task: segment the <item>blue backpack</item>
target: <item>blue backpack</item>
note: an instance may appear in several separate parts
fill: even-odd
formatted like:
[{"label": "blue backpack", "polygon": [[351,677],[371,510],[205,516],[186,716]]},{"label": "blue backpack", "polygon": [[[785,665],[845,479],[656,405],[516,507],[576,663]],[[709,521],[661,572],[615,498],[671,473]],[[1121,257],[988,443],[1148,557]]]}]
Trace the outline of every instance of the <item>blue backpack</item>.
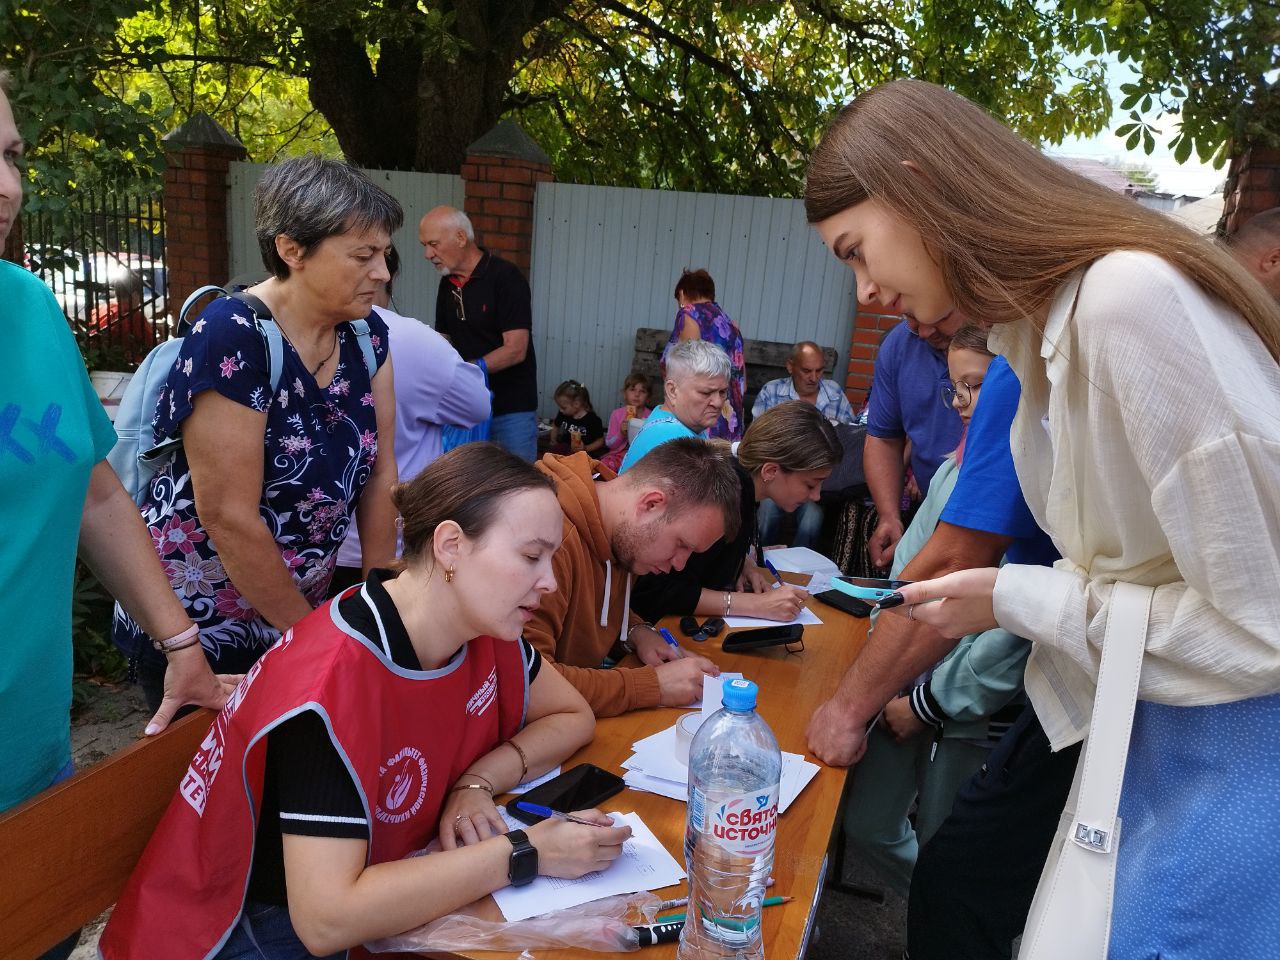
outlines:
[{"label": "blue backpack", "polygon": [[[221,287],[210,285],[197,289],[186,299],[179,314],[178,335],[156,346],[144,358],[127,387],[118,408],[115,424],[118,441],[106,457],[134,501],[140,506],[146,496],[152,477],[181,448],[181,436],[169,437],[156,445],[152,425],[160,394],[177,360],[187,328],[187,315],[195,303],[212,292],[234,299],[248,307],[267,348],[272,396],[277,391],[283,371],[284,353],[282,334],[268,307],[257,297],[242,291],[229,292]],[[350,322],[360,345],[365,365],[372,380],[377,367],[367,322],[362,319]]]}]

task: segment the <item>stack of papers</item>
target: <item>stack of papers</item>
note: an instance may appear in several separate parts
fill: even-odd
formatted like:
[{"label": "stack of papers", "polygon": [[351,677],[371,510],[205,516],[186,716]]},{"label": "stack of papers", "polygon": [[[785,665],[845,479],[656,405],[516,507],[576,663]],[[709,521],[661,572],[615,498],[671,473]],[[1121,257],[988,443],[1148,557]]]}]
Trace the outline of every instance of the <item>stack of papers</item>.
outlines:
[{"label": "stack of papers", "polygon": [[811,578],[807,588],[810,593],[819,593],[831,589],[830,577],[841,575],[841,571],[833,561],[820,553],[804,547],[789,547],[765,551],[765,556],[778,570],[809,575]]},{"label": "stack of papers", "polygon": [[[623,845],[622,854],[607,869],[588,874],[573,880],[542,876],[521,887],[508,886],[492,894],[506,921],[512,922],[611,896],[658,889],[677,883],[686,877],[685,871],[635,813],[610,813],[615,825],[629,825],[633,834]],[[507,815],[504,809],[503,815],[515,829],[526,826]]]},{"label": "stack of papers", "polygon": [[[623,762],[624,780],[629,787],[686,802],[688,797],[688,767],[679,757],[677,729],[675,725],[632,744],[634,754]],[[783,813],[820,769],[816,764],[806,761],[803,756],[783,751],[778,813]],[[722,674],[719,678],[705,677],[701,708],[704,721],[721,707],[722,679],[730,674]]]},{"label": "stack of papers", "polygon": [[[676,730],[673,726],[633,744],[634,754],[621,765],[625,768],[624,780],[630,788],[665,796],[678,801],[688,802],[688,767],[676,758]],[[779,813],[785,813],[790,805],[820,769],[817,765],[806,760],[803,756],[783,751],[782,756]]]}]

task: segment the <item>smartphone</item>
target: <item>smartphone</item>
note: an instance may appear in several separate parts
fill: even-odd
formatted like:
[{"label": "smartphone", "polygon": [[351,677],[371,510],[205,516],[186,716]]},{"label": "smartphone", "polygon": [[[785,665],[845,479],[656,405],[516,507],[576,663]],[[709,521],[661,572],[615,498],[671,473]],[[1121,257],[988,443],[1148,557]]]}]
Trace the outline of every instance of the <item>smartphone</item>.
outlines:
[{"label": "smartphone", "polygon": [[874,603],[914,581],[859,577],[838,576],[830,578],[833,588],[858,599]]},{"label": "smartphone", "polygon": [[[565,813],[596,807],[622,790],[625,785],[621,777],[592,764],[584,763],[563,772],[553,779],[530,790],[516,799],[548,807],[559,812]],[[507,810],[512,816],[531,826],[545,818],[518,809],[514,800],[507,804]]]},{"label": "smartphone", "polygon": [[814,599],[843,611],[857,618],[864,618],[869,617],[874,608],[872,604],[854,597],[846,593],[834,589],[813,594]]},{"label": "smartphone", "polygon": [[736,631],[728,635],[722,643],[722,650],[728,652],[737,652],[778,645],[784,645],[800,641],[803,635],[803,624],[789,624],[777,626]]}]

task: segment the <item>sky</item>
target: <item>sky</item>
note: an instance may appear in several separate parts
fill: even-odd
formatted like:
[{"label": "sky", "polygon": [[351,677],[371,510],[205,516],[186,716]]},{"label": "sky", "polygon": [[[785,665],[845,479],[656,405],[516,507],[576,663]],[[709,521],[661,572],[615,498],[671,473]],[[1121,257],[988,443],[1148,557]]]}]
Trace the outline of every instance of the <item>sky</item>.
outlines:
[{"label": "sky", "polygon": [[1047,147],[1047,152],[1061,156],[1084,157],[1101,161],[1116,160],[1148,167],[1158,178],[1158,190],[1162,192],[1203,197],[1221,190],[1227,174],[1227,163],[1217,170],[1210,164],[1199,162],[1193,154],[1184,164],[1177,163],[1167,143],[1176,134],[1178,117],[1168,116],[1156,119],[1154,111],[1144,116],[1165,134],[1156,138],[1156,149],[1148,156],[1140,146],[1131,151],[1126,150],[1124,138],[1115,136],[1111,131],[1129,121],[1128,112],[1118,108],[1124,97],[1119,86],[1134,77],[1132,69],[1113,60],[1107,65],[1108,85],[1114,106],[1114,111],[1106,132],[1090,138],[1069,138],[1060,145]]}]

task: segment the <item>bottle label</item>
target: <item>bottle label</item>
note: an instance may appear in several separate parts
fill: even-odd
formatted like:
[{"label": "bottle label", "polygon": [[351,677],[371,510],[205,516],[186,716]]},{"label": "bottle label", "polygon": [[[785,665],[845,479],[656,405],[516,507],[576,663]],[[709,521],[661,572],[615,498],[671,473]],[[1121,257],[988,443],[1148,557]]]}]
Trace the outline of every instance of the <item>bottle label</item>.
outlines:
[{"label": "bottle label", "polygon": [[705,837],[731,854],[753,857],[770,851],[773,845],[778,815],[778,786],[774,785],[770,790],[729,795],[712,801],[695,787],[692,791],[690,815],[695,828],[700,836]]}]

